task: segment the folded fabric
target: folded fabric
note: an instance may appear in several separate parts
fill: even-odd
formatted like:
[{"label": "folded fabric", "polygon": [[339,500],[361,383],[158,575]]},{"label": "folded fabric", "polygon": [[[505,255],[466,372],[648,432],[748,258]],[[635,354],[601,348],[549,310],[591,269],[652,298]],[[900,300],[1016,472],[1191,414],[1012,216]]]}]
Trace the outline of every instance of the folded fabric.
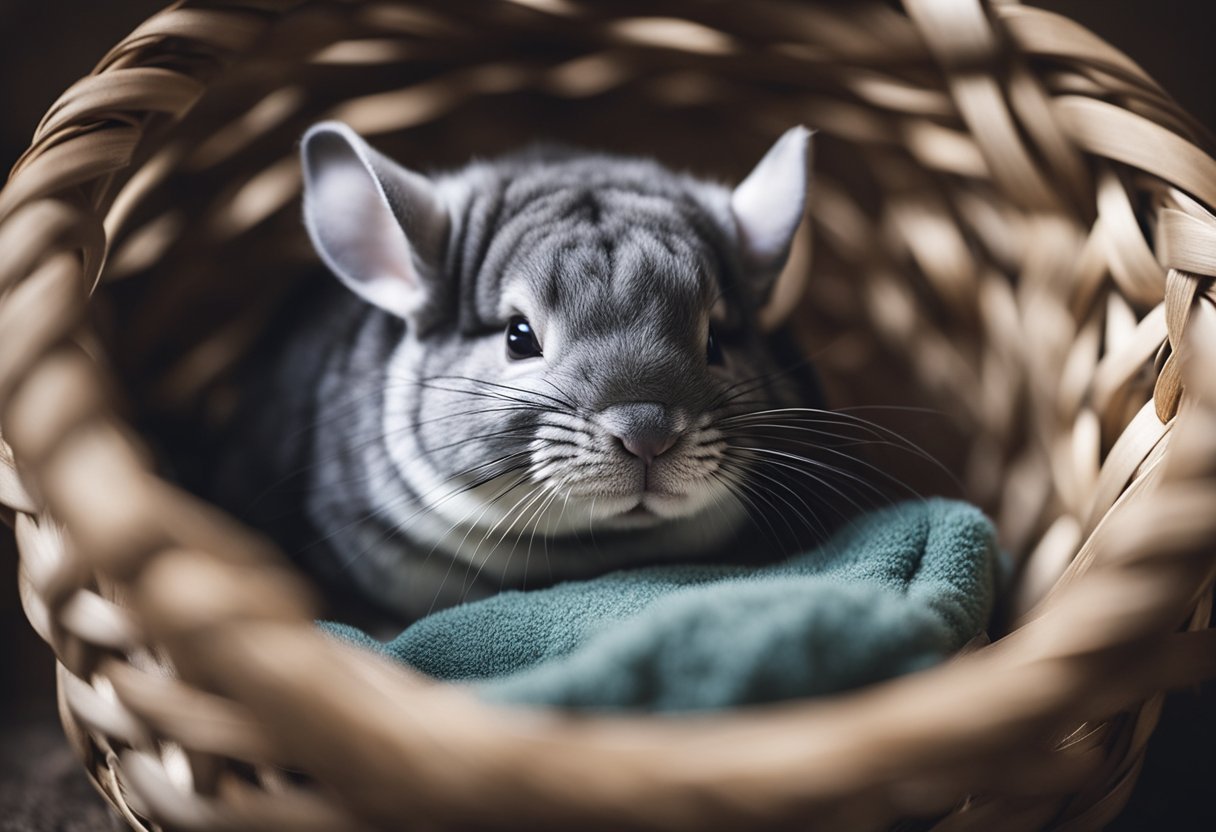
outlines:
[{"label": "folded fabric", "polygon": [[471,683],[484,698],[501,702],[602,709],[688,710],[720,708],[842,691],[929,666],[957,650],[984,629],[995,597],[996,550],[992,526],[978,509],[959,502],[933,499],[898,504],[859,516],[814,551],[768,566],[678,565],[632,569],[534,591],[512,591],[434,614],[414,623],[386,644],[346,625],[326,621],[322,626],[335,635],[385,654],[437,679]]}]

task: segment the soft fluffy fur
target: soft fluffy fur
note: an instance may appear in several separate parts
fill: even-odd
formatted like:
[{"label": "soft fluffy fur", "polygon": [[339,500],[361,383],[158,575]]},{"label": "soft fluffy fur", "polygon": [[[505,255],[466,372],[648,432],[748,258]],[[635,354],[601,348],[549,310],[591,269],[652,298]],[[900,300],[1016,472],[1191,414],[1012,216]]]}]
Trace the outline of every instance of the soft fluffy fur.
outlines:
[{"label": "soft fluffy fur", "polygon": [[[759,554],[789,544],[791,524],[774,522],[785,506],[813,505],[813,476],[788,477],[792,463],[755,449],[767,441],[748,436],[745,414],[816,403],[809,383],[755,326],[755,314],[786,257],[804,205],[806,174],[806,131],[787,133],[745,185],[735,190],[669,170],[652,161],[540,148],[425,179],[378,154],[342,125],[326,124],[305,137],[306,222],[321,256],[349,290],[328,291],[313,315],[294,314],[272,363],[257,370],[241,435],[230,440],[222,492],[237,510],[284,536],[329,578],[346,580],[362,595],[406,617],[500,589],[598,573],[624,564],[712,555],[741,533],[749,513],[770,515],[749,530]],[[505,329],[513,316],[525,316],[539,336],[543,356],[512,361],[505,352]],[[648,465],[621,445],[631,435],[668,435],[676,442]],[[780,486],[774,497],[756,493],[766,477]],[[723,359],[718,364],[707,347],[711,326]]]}]

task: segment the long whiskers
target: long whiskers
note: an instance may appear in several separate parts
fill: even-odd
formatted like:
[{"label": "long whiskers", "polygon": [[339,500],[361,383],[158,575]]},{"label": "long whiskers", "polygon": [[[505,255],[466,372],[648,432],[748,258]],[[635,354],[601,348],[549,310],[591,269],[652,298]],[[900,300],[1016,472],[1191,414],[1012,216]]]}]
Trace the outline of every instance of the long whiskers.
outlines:
[{"label": "long whiskers", "polygon": [[[867,447],[888,447],[911,454],[945,473],[957,486],[957,481],[947,469],[921,446],[894,430],[852,412],[871,408],[832,410],[810,407],[774,407],[729,413],[722,406],[739,400],[756,388],[755,382],[719,399],[718,416],[709,424],[725,437],[725,446],[718,460],[719,479],[749,511],[767,520],[770,512],[783,522],[790,513],[811,532],[826,536],[827,528],[814,507],[826,508],[846,522],[851,522],[846,506],[855,514],[894,498],[884,482],[898,490],[919,498],[919,492],[894,474],[868,461],[862,453]],[[810,498],[816,492],[831,496],[826,501]],[[893,406],[914,412],[934,412]]]},{"label": "long whiskers", "polygon": [[753,425],[759,420],[776,421],[777,426],[793,430],[793,425],[810,426],[826,426],[834,428],[852,427],[866,432],[882,444],[887,444],[913,454],[934,467],[950,479],[953,485],[961,489],[961,485],[951,472],[935,457],[919,445],[891,428],[842,410],[830,410],[808,407],[776,408],[723,417],[716,423],[725,430]]},{"label": "long whiskers", "polygon": [[[408,385],[439,390],[472,397],[503,401],[505,405],[470,410],[466,408],[433,416],[423,420],[412,420],[395,430],[388,431],[380,430],[366,437],[350,436],[351,442],[335,453],[318,458],[312,458],[310,462],[287,473],[261,491],[252,501],[254,506],[287,483],[307,473],[333,463],[337,458],[353,453],[358,453],[403,431],[414,430],[439,421],[498,413],[561,413],[572,412],[573,404],[544,394],[485,380],[464,376],[433,376],[435,377],[408,379],[393,377],[379,391],[391,390],[394,385]],[[509,395],[493,391],[469,390],[428,384],[429,378],[459,380],[512,391],[521,395]],[[506,431],[464,438],[448,445],[423,449],[425,453],[432,453],[480,440],[485,441],[495,438],[507,438]],[[320,419],[293,434],[292,439],[298,439],[304,434],[340,417],[331,414],[327,419]],[[525,399],[522,395],[536,395],[546,400],[559,403],[560,407],[549,404],[545,401],[538,402]],[[370,394],[365,391],[358,399],[363,400]]]},{"label": "long whiskers", "polygon": [[[491,508],[515,489],[528,480],[526,471],[490,498],[472,523],[468,523],[468,519],[476,508],[468,512],[460,519],[451,525],[446,533],[438,538],[423,560],[423,565],[432,557],[445,538],[463,524],[468,526],[460,542],[456,548],[457,552],[461,551],[467,542],[469,536],[480,521]],[[445,575],[441,580],[426,614],[432,613],[442,595],[453,568],[457,561],[457,557],[450,557]]]},{"label": "long whiskers", "polygon": [[[527,461],[515,461],[526,455],[527,451],[517,451],[468,468],[451,476],[419,498],[420,507],[394,526],[389,538],[406,530],[413,520],[425,513],[433,512],[454,498],[516,471],[524,470],[527,466]],[[382,504],[343,525],[338,527],[304,547],[305,550],[327,542],[343,532],[371,519],[405,499],[409,499],[409,494],[390,504]],[[461,484],[434,502],[430,502],[426,499],[436,491],[480,470],[492,469],[479,475],[471,482]],[[347,569],[375,546],[369,546],[343,564],[343,568]],[[505,462],[509,463],[505,469],[493,468]]]},{"label": "long whiskers", "polygon": [[568,410],[577,410],[577,405],[552,382],[547,379],[541,379],[558,393],[559,398],[533,390],[466,376],[454,375],[437,375],[423,378],[422,382],[439,381],[464,381],[482,385],[498,390],[505,390],[523,396],[536,396]]},{"label": "long whiskers", "polygon": [[[758,466],[747,468],[735,464],[733,459],[729,458],[723,460],[723,467],[729,469],[733,468],[743,473],[748,473],[761,479],[786,491],[801,504],[802,511],[782,495],[778,493],[774,493],[791,511],[795,518],[802,521],[806,526],[808,532],[815,536],[827,536],[828,530],[810,504],[796,491],[776,477],[763,470]],[[797,535],[787,519],[781,514],[781,518],[785,523],[791,535],[791,540],[797,540]]]}]

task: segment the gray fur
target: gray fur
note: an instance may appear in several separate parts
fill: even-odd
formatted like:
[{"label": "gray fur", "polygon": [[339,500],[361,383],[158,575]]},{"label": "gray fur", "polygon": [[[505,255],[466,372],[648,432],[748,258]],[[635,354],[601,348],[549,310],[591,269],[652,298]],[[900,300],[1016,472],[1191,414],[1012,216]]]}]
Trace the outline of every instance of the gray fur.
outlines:
[{"label": "gray fur", "polygon": [[[729,414],[806,403],[807,387],[784,373],[753,320],[790,246],[764,228],[792,237],[804,199],[806,139],[801,133],[801,159],[768,163],[769,175],[802,177],[780,203],[758,212],[753,176],[750,219],[738,216],[730,189],[642,160],[543,147],[425,178],[397,167],[338,124],[313,127],[304,144],[306,222],[323,259],[352,291],[328,292],[314,316],[301,316],[282,339],[277,364],[262,369],[243,447],[258,448],[227,468],[243,507],[288,504],[265,496],[277,490],[295,495],[296,543],[324,574],[351,582],[360,595],[406,617],[499,589],[597,573],[630,563],[701,557],[719,552],[743,530],[749,506],[736,485],[748,476],[746,454],[727,462],[730,437],[718,421]],[[512,362],[506,355],[504,331],[512,315],[525,315],[539,335],[544,356]],[[649,467],[624,449],[620,436],[679,435]],[[360,230],[376,226],[377,211],[389,212],[405,239],[368,254]],[[357,177],[342,141],[363,161],[364,181],[325,180],[336,157]],[[726,357],[723,366],[709,366],[706,347],[711,318]],[[749,256],[749,227],[765,238],[765,262]]]}]

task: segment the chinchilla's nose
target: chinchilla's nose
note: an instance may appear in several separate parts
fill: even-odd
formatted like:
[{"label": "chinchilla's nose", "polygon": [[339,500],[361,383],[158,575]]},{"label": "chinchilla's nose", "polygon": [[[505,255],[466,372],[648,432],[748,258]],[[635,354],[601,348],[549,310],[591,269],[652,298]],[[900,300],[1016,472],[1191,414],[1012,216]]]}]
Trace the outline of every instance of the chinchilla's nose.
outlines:
[{"label": "chinchilla's nose", "polygon": [[629,402],[611,405],[600,412],[598,420],[622,445],[629,453],[641,459],[647,466],[675,444],[684,429],[683,421],[669,408],[655,402]]}]

